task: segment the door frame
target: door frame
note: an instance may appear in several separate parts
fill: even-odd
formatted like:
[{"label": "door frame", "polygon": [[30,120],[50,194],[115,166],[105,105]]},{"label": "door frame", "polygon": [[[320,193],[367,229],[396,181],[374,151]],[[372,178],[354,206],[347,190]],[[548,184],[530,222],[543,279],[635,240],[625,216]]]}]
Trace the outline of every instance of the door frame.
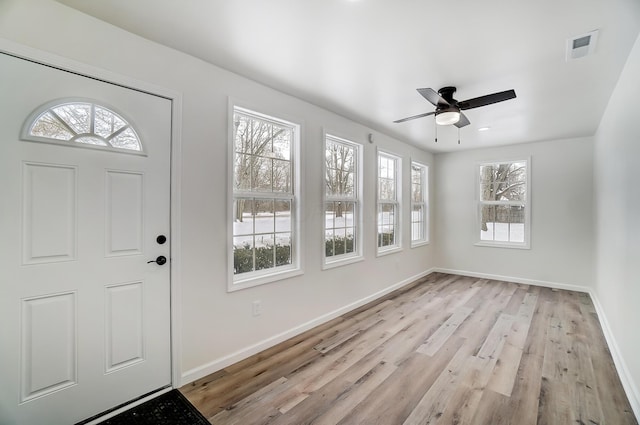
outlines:
[{"label": "door frame", "polygon": [[[179,388],[182,378],[181,361],[181,287],[180,275],[181,265],[180,249],[181,233],[180,221],[181,215],[181,197],[180,188],[182,167],[181,162],[182,97],[182,93],[177,91],[156,85],[124,75],[109,71],[52,53],[26,46],[0,37],[0,52],[41,65],[48,66],[89,78],[129,89],[164,98],[171,102],[170,194],[170,309],[170,340],[171,388]],[[164,391],[158,391],[158,395]]]}]

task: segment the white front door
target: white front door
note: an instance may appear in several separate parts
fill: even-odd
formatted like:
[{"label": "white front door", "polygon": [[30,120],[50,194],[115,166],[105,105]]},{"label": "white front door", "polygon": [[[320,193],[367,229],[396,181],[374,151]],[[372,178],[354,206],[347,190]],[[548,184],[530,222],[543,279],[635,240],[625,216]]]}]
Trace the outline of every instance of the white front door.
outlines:
[{"label": "white front door", "polygon": [[72,424],[159,389],[170,385],[170,264],[147,263],[163,255],[169,260],[171,104],[170,100],[23,60],[0,53],[0,423],[4,425],[21,424]]}]

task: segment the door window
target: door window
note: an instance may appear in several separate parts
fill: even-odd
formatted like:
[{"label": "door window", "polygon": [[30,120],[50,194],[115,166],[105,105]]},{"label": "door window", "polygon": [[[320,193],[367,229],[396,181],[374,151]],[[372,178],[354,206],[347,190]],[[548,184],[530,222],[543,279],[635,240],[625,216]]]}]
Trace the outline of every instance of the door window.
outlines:
[{"label": "door window", "polygon": [[143,153],[142,144],[138,135],[129,122],[123,116],[104,106],[91,101],[81,101],[67,100],[43,105],[34,112],[27,121],[22,134],[22,140],[60,144],[71,146],[96,148],[131,153]]}]

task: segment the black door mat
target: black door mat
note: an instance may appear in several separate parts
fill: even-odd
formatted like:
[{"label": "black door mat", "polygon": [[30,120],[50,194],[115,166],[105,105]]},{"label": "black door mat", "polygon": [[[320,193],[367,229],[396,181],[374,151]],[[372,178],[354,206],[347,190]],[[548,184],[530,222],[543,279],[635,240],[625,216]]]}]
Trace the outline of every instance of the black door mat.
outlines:
[{"label": "black door mat", "polygon": [[210,425],[209,421],[176,389],[174,389],[166,393],[104,421],[99,425]]}]

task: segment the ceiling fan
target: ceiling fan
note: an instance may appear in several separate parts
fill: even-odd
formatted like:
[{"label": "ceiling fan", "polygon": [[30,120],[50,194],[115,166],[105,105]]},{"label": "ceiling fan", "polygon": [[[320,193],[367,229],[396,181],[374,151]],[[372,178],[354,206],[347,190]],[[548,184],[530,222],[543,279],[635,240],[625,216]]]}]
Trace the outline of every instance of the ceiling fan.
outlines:
[{"label": "ceiling fan", "polygon": [[516,94],[514,90],[509,90],[486,95],[462,101],[458,101],[453,98],[453,95],[456,91],[456,87],[450,86],[442,88],[437,92],[430,88],[419,88],[417,90],[422,96],[436,107],[435,111],[425,113],[394,121],[394,123],[399,123],[431,115],[435,115],[436,124],[441,125],[454,125],[459,128],[463,127],[470,124],[469,120],[461,111],[480,107],[515,98]]}]

